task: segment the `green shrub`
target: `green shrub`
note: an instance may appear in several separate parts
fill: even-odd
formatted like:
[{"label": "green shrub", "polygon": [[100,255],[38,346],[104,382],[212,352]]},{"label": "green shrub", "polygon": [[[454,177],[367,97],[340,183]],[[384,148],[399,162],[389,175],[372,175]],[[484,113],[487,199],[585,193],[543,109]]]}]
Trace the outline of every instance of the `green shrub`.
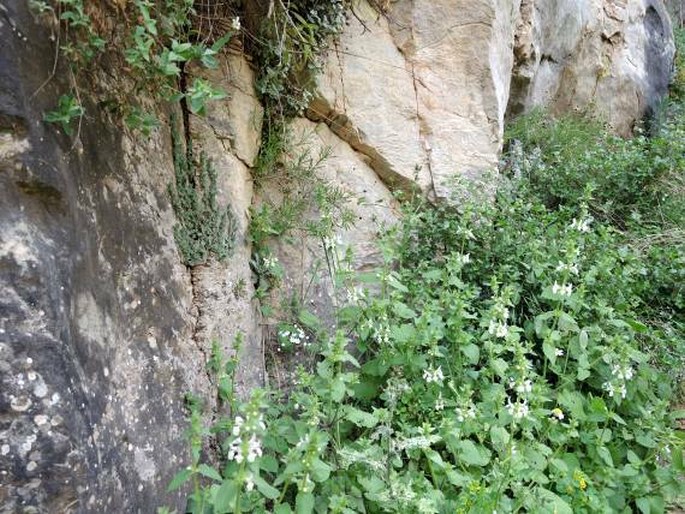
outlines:
[{"label": "green shrub", "polygon": [[286,402],[267,403],[262,392],[218,432],[227,459],[212,484],[196,490],[193,501],[213,505],[216,512],[576,512],[663,512],[666,500],[681,492],[682,444],[673,427],[671,381],[653,365],[649,351],[670,337],[644,317],[644,253],[626,244],[624,235],[609,224],[591,217],[587,202],[550,209],[532,195],[525,182],[501,182],[494,203],[433,207],[420,202],[408,205],[403,223],[382,244],[388,264],[372,278],[379,293],[366,303],[343,306],[338,329],[330,338],[319,331],[320,360],[313,371],[300,373],[299,386]]}]

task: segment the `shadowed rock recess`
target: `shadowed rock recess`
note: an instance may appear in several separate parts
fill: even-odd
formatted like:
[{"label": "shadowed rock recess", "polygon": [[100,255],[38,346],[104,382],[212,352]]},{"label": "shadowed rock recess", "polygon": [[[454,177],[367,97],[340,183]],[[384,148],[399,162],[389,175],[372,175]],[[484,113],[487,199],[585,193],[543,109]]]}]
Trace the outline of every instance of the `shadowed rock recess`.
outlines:
[{"label": "shadowed rock recess", "polygon": [[[188,390],[198,393],[212,410],[216,396],[205,366],[213,340],[229,354],[236,334],[245,334],[236,383],[241,396],[264,382],[262,322],[254,296],[247,231],[249,207],[278,192],[278,183],[265,180],[259,194],[253,192],[252,171],[259,148],[263,112],[254,92],[254,68],[241,52],[226,52],[208,79],[229,93],[228,99],[209,105],[206,117],[191,116],[187,130],[195,152],[206,152],[218,169],[218,203],[230,206],[237,221],[235,249],[228,260],[189,268],[183,265],[172,234],[176,220],[166,188],[175,178],[170,126],[165,122],[147,138],[128,130],[84,90],[82,99],[87,113],[71,137],[42,119],[68,88],[66,69],[51,77],[55,51],[51,28],[37,22],[24,0],[10,0],[0,4],[0,442],[0,512],[150,513],[163,503],[183,510],[185,492],[166,493],[170,479],[187,461],[183,397]],[[451,178],[476,178],[497,165],[506,118],[542,105],[556,113],[590,109],[604,116],[620,134],[628,134],[637,120],[654,109],[668,88],[674,52],[671,22],[661,0],[405,0],[370,3],[358,0],[338,41],[332,45],[317,81],[317,92],[304,118],[294,121],[294,130],[311,133],[311,147],[333,149],[319,172],[324,180],[346,192],[357,225],[336,234],[341,245],[354,247],[356,270],[370,270],[380,257],[373,241],[380,227],[398,219],[392,190],[418,187],[433,198],[447,197]],[[321,245],[316,241],[271,241],[285,269],[284,292],[301,291]],[[125,80],[105,68],[90,78],[93,89],[121,97],[130,93]],[[300,299],[324,316],[331,303],[325,275]],[[158,109],[158,118],[168,121],[170,113]]]}]

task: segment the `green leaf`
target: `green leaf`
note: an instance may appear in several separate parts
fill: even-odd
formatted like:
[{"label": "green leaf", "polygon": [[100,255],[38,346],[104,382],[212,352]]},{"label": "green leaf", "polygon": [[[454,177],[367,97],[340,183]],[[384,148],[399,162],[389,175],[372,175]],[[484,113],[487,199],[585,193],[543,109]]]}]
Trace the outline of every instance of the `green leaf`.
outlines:
[{"label": "green leaf", "polygon": [[491,366],[494,372],[500,377],[505,377],[508,367],[509,369],[509,364],[501,358],[497,358],[491,361]]},{"label": "green leaf", "polygon": [[562,460],[557,458],[554,458],[550,460],[550,465],[555,468],[558,472],[564,475],[568,473],[568,467],[566,463]]},{"label": "green leaf", "polygon": [[586,330],[582,329],[579,334],[578,336],[579,344],[582,350],[586,350],[587,348],[589,338]]},{"label": "green leaf", "polygon": [[346,390],[346,386],[342,376],[337,375],[330,385],[330,391],[331,399],[335,402],[340,402],[344,398]]},{"label": "green leaf", "polygon": [[473,442],[469,440],[464,440],[459,442],[458,446],[459,448],[459,456],[462,461],[468,465],[471,465],[481,467],[487,465],[490,460],[490,453],[487,449],[480,445],[477,445]]},{"label": "green leaf", "polygon": [[197,467],[200,474],[206,477],[214,480],[220,482],[223,480],[221,476],[215,469],[211,467],[206,464],[201,464]]},{"label": "green leaf", "polygon": [[320,321],[318,317],[306,309],[302,309],[299,313],[298,317],[300,322],[308,328],[313,330],[317,330],[320,326]]},{"label": "green leaf", "polygon": [[490,438],[494,447],[501,450],[505,448],[509,442],[510,436],[508,432],[505,428],[497,426],[492,426],[490,430]]},{"label": "green leaf", "polygon": [[296,499],[296,514],[310,514],[313,512],[315,501],[313,494],[309,493],[298,492]]},{"label": "green leaf", "polygon": [[556,347],[547,340],[545,340],[542,346],[544,355],[550,362],[553,366],[555,364],[557,356],[556,353]]},{"label": "green leaf", "polygon": [[184,468],[176,474],[169,485],[167,489],[168,493],[176,490],[184,484],[190,477],[192,473],[190,469]]},{"label": "green leaf", "polygon": [[474,365],[478,363],[480,355],[480,350],[478,346],[474,344],[467,344],[459,348],[467,358],[470,364]]},{"label": "green leaf", "polygon": [[415,319],[417,315],[416,312],[409,308],[408,306],[401,302],[395,302],[393,305],[393,310],[396,315],[401,318],[409,320]]},{"label": "green leaf", "polygon": [[564,332],[577,332],[579,329],[578,325],[574,318],[572,318],[568,313],[562,312],[559,317],[558,324],[560,330]]},{"label": "green leaf", "polygon": [[267,498],[273,500],[278,498],[280,494],[279,490],[273,487],[266,482],[262,477],[258,475],[254,475],[253,480],[255,485],[261,494]]},{"label": "green leaf", "polygon": [[613,459],[611,453],[606,447],[602,446],[597,448],[597,451],[599,455],[606,465],[613,469],[614,466]]},{"label": "green leaf", "polygon": [[214,507],[217,514],[225,513],[233,510],[238,490],[238,486],[235,480],[227,480],[222,483],[217,492],[214,501]]},{"label": "green leaf", "polygon": [[371,413],[363,411],[357,408],[350,405],[346,405],[345,408],[346,419],[354,424],[359,427],[368,428],[372,428],[377,425],[378,421],[379,421],[375,415]]},{"label": "green leaf", "polygon": [[392,288],[397,290],[403,293],[408,293],[409,291],[396,277],[393,273],[388,276],[388,283]]},{"label": "green leaf", "polygon": [[312,478],[315,482],[323,482],[327,480],[330,476],[331,470],[331,466],[330,466],[317,458],[313,462],[311,466],[311,470]]},{"label": "green leaf", "polygon": [[544,509],[545,512],[553,512],[556,514],[573,514],[573,510],[568,503],[556,494],[544,488],[540,487],[536,491],[541,499],[545,500],[547,503],[551,504],[552,509]]},{"label": "green leaf", "polygon": [[230,40],[233,36],[233,34],[232,33],[228,33],[216,41],[215,42],[211,47],[211,51],[212,50],[216,53],[218,53]]},{"label": "green leaf", "polygon": [[280,504],[274,507],[274,514],[292,514],[292,510],[289,504]]},{"label": "green leaf", "polygon": [[636,500],[636,504],[639,510],[642,514],[649,514],[651,513],[651,509],[650,500],[648,497],[644,497]]},{"label": "green leaf", "polygon": [[271,455],[264,455],[260,460],[260,468],[271,473],[276,473],[279,467],[277,459]]}]

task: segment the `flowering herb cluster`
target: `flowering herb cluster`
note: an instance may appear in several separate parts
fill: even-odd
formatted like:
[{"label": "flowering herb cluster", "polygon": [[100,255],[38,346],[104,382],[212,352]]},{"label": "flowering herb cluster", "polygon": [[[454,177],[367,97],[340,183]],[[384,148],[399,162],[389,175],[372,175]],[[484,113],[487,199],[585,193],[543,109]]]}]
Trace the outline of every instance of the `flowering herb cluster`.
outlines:
[{"label": "flowering herb cluster", "polygon": [[[205,476],[214,482],[194,489],[189,512],[223,512],[288,513],[464,513],[555,512],[560,514],[606,512],[665,512],[672,500],[683,494],[683,442],[676,428],[679,413],[673,410],[678,376],[667,371],[685,355],[681,296],[672,292],[676,278],[683,275],[685,249],[682,241],[660,240],[660,252],[650,253],[635,241],[664,220],[642,203],[630,222],[612,217],[631,206],[605,203],[605,192],[592,187],[562,191],[555,182],[553,203],[542,183],[557,178],[548,168],[563,166],[546,148],[531,150],[529,137],[511,152],[511,177],[499,177],[494,201],[461,201],[458,208],[409,202],[403,220],[381,242],[385,263],[380,271],[356,276],[368,289],[340,308],[333,334],[320,328],[306,332],[321,354],[312,369],[302,370],[289,398],[270,401],[260,391],[225,424],[224,462],[220,474],[194,463],[193,476]],[[297,326],[282,326],[281,338],[301,340]],[[651,154],[662,166],[663,147]],[[669,257],[670,274],[665,272],[663,251]],[[685,130],[678,138],[673,145],[685,145]],[[579,166],[566,155],[567,166]]]}]

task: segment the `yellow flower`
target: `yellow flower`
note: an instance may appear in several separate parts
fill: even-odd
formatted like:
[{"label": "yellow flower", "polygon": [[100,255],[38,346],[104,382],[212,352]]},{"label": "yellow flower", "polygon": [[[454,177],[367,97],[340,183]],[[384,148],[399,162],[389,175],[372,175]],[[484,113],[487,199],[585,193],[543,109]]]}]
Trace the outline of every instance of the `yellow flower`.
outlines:
[{"label": "yellow flower", "polygon": [[573,479],[577,482],[579,489],[584,490],[587,488],[587,483],[584,474],[579,470],[575,470],[573,475]]}]

